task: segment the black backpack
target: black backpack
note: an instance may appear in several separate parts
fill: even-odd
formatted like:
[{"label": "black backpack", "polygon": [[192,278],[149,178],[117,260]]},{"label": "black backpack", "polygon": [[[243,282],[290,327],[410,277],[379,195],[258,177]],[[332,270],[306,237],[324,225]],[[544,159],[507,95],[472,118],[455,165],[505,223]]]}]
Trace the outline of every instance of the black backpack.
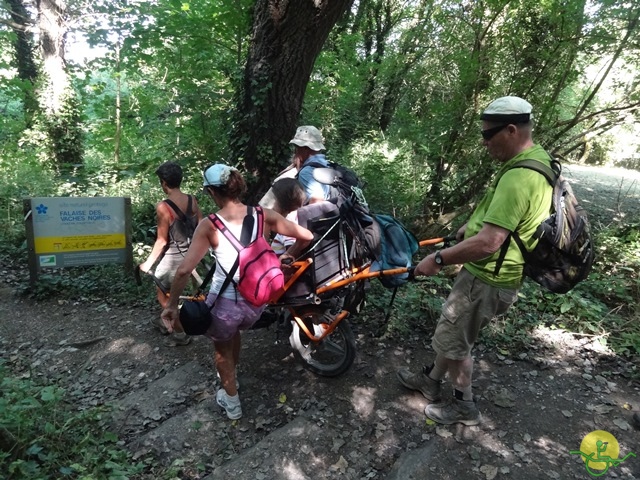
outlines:
[{"label": "black backpack", "polygon": [[339,208],[346,199],[350,199],[353,194],[356,195],[360,204],[367,208],[367,204],[362,191],[364,187],[364,183],[352,169],[332,161],[327,161],[328,165],[313,161],[303,166],[303,168],[309,167],[318,168],[329,168],[335,171],[339,180],[336,185],[328,185],[330,189],[329,199],[337,199],[337,204]]},{"label": "black backpack", "polygon": [[498,273],[508,249],[512,237],[516,243],[525,259],[524,274],[554,293],[566,293],[589,275],[594,259],[595,250],[586,211],[579,204],[568,181],[561,174],[561,164],[556,160],[551,160],[551,168],[534,160],[523,160],[515,164],[512,168],[527,168],[542,174],[553,188],[553,195],[549,215],[538,227],[533,236],[539,241],[531,252],[527,251],[517,232],[511,233],[503,243],[494,274]]},{"label": "black backpack", "polygon": [[174,202],[169,199],[163,201],[173,209],[177,216],[175,220],[171,225],[169,231],[169,237],[171,242],[172,242],[177,246],[181,253],[185,253],[190,243],[198,223],[198,218],[194,214],[192,206],[192,196],[189,194],[187,209],[186,213],[181,210]]}]

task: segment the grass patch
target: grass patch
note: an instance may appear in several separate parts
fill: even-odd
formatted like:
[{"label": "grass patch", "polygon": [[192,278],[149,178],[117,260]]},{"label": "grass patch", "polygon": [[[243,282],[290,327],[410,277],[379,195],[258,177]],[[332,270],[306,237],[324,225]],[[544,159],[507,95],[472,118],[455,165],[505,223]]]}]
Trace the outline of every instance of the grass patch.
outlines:
[{"label": "grass patch", "polygon": [[0,478],[9,480],[18,479],[30,480],[71,478],[84,480],[95,479],[123,480],[143,471],[145,464],[133,462],[129,455],[118,443],[118,438],[106,429],[107,407],[96,408],[78,412],[67,399],[65,390],[56,386],[38,384],[28,379],[12,378],[7,372],[4,366],[0,363],[0,447]]}]

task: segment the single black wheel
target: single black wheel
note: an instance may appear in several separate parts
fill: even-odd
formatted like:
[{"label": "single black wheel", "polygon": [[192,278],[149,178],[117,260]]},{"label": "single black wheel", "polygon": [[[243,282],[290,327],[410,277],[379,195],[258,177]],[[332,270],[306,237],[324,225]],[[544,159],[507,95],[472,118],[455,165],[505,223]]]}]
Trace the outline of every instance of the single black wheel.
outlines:
[{"label": "single black wheel", "polygon": [[[347,320],[343,319],[333,332],[318,342],[312,341],[294,320],[292,321],[293,329],[290,337],[290,342],[296,357],[301,359],[305,368],[321,376],[332,377],[340,375],[348,370],[355,359],[356,347],[354,335]],[[303,313],[298,312],[308,330],[316,336],[320,336],[325,331],[327,319],[323,308],[316,307],[308,310]]]}]

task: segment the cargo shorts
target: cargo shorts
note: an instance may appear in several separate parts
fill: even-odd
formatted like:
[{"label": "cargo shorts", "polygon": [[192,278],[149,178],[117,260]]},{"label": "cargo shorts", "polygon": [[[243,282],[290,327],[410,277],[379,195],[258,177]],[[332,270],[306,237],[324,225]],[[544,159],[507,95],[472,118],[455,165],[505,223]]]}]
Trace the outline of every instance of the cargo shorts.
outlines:
[{"label": "cargo shorts", "polygon": [[437,353],[449,359],[456,360],[461,360],[469,356],[481,329],[487,325],[495,316],[504,314],[517,299],[518,289],[494,287],[478,279],[463,268],[458,275],[451,291],[443,307],[432,341],[432,346]]}]

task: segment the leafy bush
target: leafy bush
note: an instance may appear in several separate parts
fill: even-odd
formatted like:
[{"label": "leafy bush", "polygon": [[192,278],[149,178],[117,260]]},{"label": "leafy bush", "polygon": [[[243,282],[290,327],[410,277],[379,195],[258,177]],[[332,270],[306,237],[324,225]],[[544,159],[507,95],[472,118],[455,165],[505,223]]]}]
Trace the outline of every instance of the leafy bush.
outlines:
[{"label": "leafy bush", "polygon": [[[94,266],[81,266],[77,267],[47,270],[40,274],[36,283],[32,286],[25,281],[19,288],[21,294],[28,295],[38,298],[78,299],[85,301],[90,298],[99,301],[114,304],[133,304],[138,303],[151,304],[155,302],[155,288],[151,281],[144,281],[142,286],[136,285],[133,275],[127,275],[122,265],[96,265]],[[105,292],[110,293],[105,300]]]},{"label": "leafy bush", "polygon": [[118,446],[116,436],[106,430],[104,418],[105,408],[95,409],[80,412],[74,411],[71,404],[66,402],[64,389],[50,385],[39,385],[29,380],[10,377],[4,367],[0,364],[0,447],[0,477],[8,480],[19,479],[39,480],[64,478],[89,479],[99,478],[112,480],[128,478],[132,475],[142,471],[144,464],[132,462],[128,454]]},{"label": "leafy bush", "polygon": [[401,143],[399,147],[392,147],[385,139],[372,137],[354,144],[348,156],[351,161],[343,163],[350,166],[361,175],[366,182],[364,192],[373,212],[391,214],[399,218],[407,219],[413,212],[420,211],[420,205],[425,193],[425,188],[428,172],[424,167],[416,164],[412,161],[413,157],[409,146]]},{"label": "leafy bush", "polygon": [[607,345],[617,353],[628,355],[640,354],[640,324],[638,320],[637,305],[640,300],[640,237],[638,225],[623,225],[609,228],[596,233],[594,240],[598,247],[596,262],[588,279],[566,294],[560,295],[549,293],[531,281],[526,281],[520,292],[518,301],[504,317],[492,323],[484,336],[484,340],[502,345],[515,342],[528,343],[527,332],[539,325],[544,325],[562,328],[575,333],[597,337],[603,345]]},{"label": "leafy bush", "polygon": [[[451,279],[444,277],[431,277],[427,280],[420,280],[415,283],[408,283],[398,288],[391,310],[389,308],[393,291],[384,287],[378,280],[372,281],[370,289],[367,295],[367,307],[360,318],[370,326],[375,322],[381,323],[377,330],[378,335],[393,335],[404,336],[416,331],[432,333],[438,320],[443,302],[451,286]],[[388,324],[381,321],[389,313]]]}]

